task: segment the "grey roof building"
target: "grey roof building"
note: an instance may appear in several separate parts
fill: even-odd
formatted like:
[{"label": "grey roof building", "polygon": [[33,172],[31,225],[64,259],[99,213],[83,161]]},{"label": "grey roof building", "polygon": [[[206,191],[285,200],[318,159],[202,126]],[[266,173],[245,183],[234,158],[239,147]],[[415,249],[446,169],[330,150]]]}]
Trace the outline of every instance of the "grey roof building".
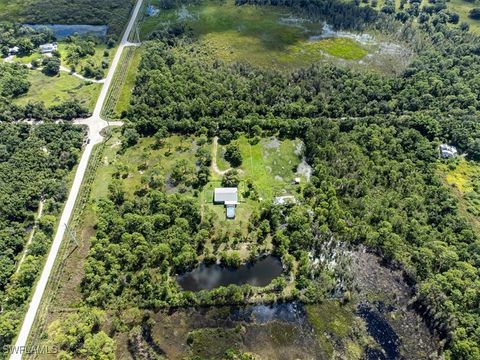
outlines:
[{"label": "grey roof building", "polygon": [[214,204],[224,204],[226,207],[226,215],[227,219],[235,219],[235,208],[238,203],[238,188],[216,188],[214,191]]},{"label": "grey roof building", "polygon": [[238,188],[215,188],[214,195],[214,203],[219,204],[232,205],[236,205],[238,202]]}]

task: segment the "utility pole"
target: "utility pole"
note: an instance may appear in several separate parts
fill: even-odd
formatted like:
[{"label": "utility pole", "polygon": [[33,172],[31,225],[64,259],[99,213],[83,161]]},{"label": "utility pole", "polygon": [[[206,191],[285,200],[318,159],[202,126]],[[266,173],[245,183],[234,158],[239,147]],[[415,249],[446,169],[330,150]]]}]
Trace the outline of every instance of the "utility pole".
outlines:
[{"label": "utility pole", "polygon": [[75,235],[71,230],[65,222],[65,226],[67,231],[70,236],[70,237],[74,242],[77,248],[78,246],[79,248],[79,244],[76,239]]}]

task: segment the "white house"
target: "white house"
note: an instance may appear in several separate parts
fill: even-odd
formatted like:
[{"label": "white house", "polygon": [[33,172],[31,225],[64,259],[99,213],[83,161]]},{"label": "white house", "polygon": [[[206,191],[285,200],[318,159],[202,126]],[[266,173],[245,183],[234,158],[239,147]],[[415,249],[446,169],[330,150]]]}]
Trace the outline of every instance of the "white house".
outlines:
[{"label": "white house", "polygon": [[457,150],[454,146],[452,146],[445,144],[441,144],[440,147],[440,153],[443,158],[449,158],[457,155],[458,151]]},{"label": "white house", "polygon": [[19,51],[19,47],[17,46],[16,46],[9,48],[9,50],[8,51],[10,56],[12,55],[16,55]]},{"label": "white house", "polygon": [[44,54],[46,53],[50,53],[58,49],[57,43],[47,43],[39,46],[39,49],[40,53]]},{"label": "white house", "polygon": [[229,219],[235,219],[235,209],[238,203],[238,188],[215,188],[214,193],[214,204],[221,204],[225,205],[226,209],[226,217]]}]

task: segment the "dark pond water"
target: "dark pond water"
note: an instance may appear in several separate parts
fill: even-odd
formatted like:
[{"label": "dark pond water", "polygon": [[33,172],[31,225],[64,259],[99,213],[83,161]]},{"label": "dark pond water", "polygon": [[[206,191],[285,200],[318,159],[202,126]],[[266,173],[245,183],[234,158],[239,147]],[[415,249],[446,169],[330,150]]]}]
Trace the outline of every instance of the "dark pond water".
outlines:
[{"label": "dark pond water", "polygon": [[243,307],[239,307],[232,310],[230,315],[232,320],[249,322],[259,324],[263,324],[275,321],[300,324],[306,323],[307,319],[307,315],[302,304],[297,302],[288,302],[290,303],[267,304],[251,305]]},{"label": "dark pond water", "polygon": [[178,284],[185,290],[192,291],[208,290],[222,286],[227,286],[231,284],[240,285],[249,284],[253,286],[266,286],[275,278],[281,275],[283,270],[282,264],[279,258],[271,255],[268,255],[257,260],[257,261],[244,264],[237,268],[230,268],[215,264],[211,265],[202,264],[193,270],[177,277]]},{"label": "dark pond water", "polygon": [[394,330],[382,315],[367,304],[360,304],[357,309],[359,315],[365,320],[369,334],[373,337],[382,348],[384,352],[384,354],[375,349],[368,348],[366,352],[367,358],[369,360],[385,359],[386,360],[394,360],[399,358],[399,353],[400,339]]},{"label": "dark pond water", "polygon": [[53,31],[56,38],[60,40],[65,38],[71,35],[77,34],[82,35],[94,35],[100,37],[106,37],[108,28],[106,25],[67,25],[55,24],[43,25],[35,24],[37,25],[25,24],[35,29],[40,29],[47,28]]}]

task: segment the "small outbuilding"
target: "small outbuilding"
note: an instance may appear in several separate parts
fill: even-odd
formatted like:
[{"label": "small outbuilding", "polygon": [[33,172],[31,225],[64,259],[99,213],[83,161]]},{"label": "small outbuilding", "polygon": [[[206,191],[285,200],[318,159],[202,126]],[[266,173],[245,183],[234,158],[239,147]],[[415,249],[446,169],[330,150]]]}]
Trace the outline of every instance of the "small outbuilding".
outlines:
[{"label": "small outbuilding", "polygon": [[226,209],[226,215],[227,219],[235,219],[235,209],[238,203],[238,188],[215,188],[214,193],[214,204],[221,204],[225,205]]},{"label": "small outbuilding", "polygon": [[440,148],[440,151],[441,157],[446,158],[448,158],[456,156],[458,153],[457,149],[453,146],[452,146],[445,144],[441,144],[439,148]]}]

